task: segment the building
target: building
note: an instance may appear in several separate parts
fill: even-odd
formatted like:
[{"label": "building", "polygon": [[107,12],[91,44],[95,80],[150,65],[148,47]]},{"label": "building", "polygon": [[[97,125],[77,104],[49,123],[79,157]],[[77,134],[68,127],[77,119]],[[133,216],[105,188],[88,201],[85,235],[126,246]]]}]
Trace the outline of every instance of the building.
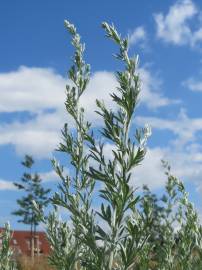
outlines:
[{"label": "building", "polygon": [[[10,245],[13,249],[16,255],[38,256],[43,255],[48,255],[50,252],[50,247],[48,242],[46,236],[45,232],[36,232],[36,236],[32,237],[30,231],[24,231],[16,230],[18,231],[13,231],[12,237]],[[0,229],[0,233],[1,233],[3,229],[1,227]],[[2,240],[0,238],[0,245],[1,247],[1,242]]]}]

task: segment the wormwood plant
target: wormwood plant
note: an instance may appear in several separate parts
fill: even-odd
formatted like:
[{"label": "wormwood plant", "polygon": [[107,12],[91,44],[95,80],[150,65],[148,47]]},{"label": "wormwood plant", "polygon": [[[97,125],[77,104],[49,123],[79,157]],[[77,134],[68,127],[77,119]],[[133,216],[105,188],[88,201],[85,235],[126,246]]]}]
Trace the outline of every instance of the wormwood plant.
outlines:
[{"label": "wormwood plant", "polygon": [[[109,110],[102,101],[97,100],[98,113],[104,122],[104,128],[100,130],[102,139],[95,139],[90,123],[85,120],[84,108],[80,107],[80,99],[90,79],[90,67],[83,61],[84,45],[80,43],[80,37],[73,25],[65,20],[65,26],[72,37],[72,43],[75,48],[73,64],[69,71],[68,76],[72,83],[66,87],[66,100],[65,104],[68,115],[72,118],[74,124],[73,128],[65,124],[62,133],[63,141],[57,150],[66,154],[70,160],[71,175],[65,175],[63,167],[54,159],[53,165],[61,180],[58,191],[51,200],[55,206],[65,208],[68,212],[71,223],[71,229],[67,223],[58,219],[56,211],[49,216],[47,234],[53,251],[49,261],[58,269],[97,269],[102,270],[123,269],[132,269],[135,257],[138,257],[149,235],[144,234],[144,224],[137,220],[138,212],[135,206],[139,199],[135,194],[130,182],[133,168],[141,162],[145,155],[145,145],[150,132],[149,128],[137,129],[135,135],[130,135],[130,126],[137,103],[140,90],[140,81],[137,73],[138,57],[128,57],[128,40],[121,37],[114,28],[106,23],[102,24],[107,36],[119,47],[119,52],[115,57],[123,63],[124,70],[116,72],[118,86],[117,93],[113,93],[111,97],[116,105],[116,111]],[[92,207],[92,195],[94,191],[95,183],[99,190],[99,196],[102,201],[100,211],[95,211]],[[113,148],[113,160],[108,159],[104,154],[104,142],[110,142]]]},{"label": "wormwood plant", "polygon": [[[137,196],[131,183],[134,168],[141,163],[146,153],[146,142],[151,133],[148,126],[142,129],[136,129],[135,134],[131,132],[131,125],[138,100],[140,89],[140,80],[137,72],[138,62],[138,57],[130,57],[128,53],[128,40],[121,37],[113,26],[106,23],[102,24],[108,38],[112,40],[118,47],[119,51],[115,56],[123,65],[123,70],[115,72],[118,86],[117,91],[111,94],[116,110],[109,110],[102,100],[97,100],[97,113],[102,120],[104,126],[97,131],[85,118],[85,111],[80,102],[82,94],[86,91],[90,76],[90,68],[83,58],[85,46],[81,42],[75,26],[65,20],[65,26],[72,38],[72,43],[75,49],[73,64],[68,73],[71,83],[66,86],[66,97],[65,106],[71,125],[65,124],[62,130],[62,140],[57,151],[64,153],[69,161],[68,169],[72,173],[68,174],[56,159],[52,161],[55,170],[61,180],[58,189],[52,199],[55,210],[44,221],[47,226],[47,236],[51,245],[52,253],[50,257],[50,263],[58,270],[148,270],[152,269],[165,270],[197,270],[202,269],[202,229],[199,223],[198,216],[193,206],[188,200],[188,196],[182,183],[171,174],[169,166],[164,162],[167,177],[166,192],[160,200],[148,188],[144,187],[142,195]],[[112,158],[105,156],[105,143],[111,144]],[[61,208],[65,211],[67,218],[65,222],[59,215]],[[100,207],[95,209],[93,200],[98,200],[99,195]]]},{"label": "wormwood plant", "polygon": [[[80,37],[76,31],[76,28],[65,20],[65,26],[72,37],[72,43],[75,48],[75,52],[72,66],[69,71],[68,75],[70,80],[72,81],[72,85],[66,85],[66,100],[65,104],[68,115],[72,118],[74,128],[70,127],[70,129],[66,123],[62,131],[63,142],[59,146],[58,151],[65,153],[71,161],[70,163],[72,175],[64,175],[63,167],[59,165],[57,161],[53,160],[53,165],[57,174],[61,179],[61,183],[59,186],[59,192],[54,195],[52,201],[55,206],[65,208],[68,212],[72,224],[71,229],[66,222],[59,221],[56,212],[50,215],[48,219],[48,237],[53,249],[50,261],[57,269],[76,269],[79,263],[84,264],[85,257],[89,258],[92,252],[89,246],[84,244],[81,239],[81,228],[86,226],[90,219],[94,220],[94,215],[91,209],[91,197],[94,187],[95,181],[87,174],[90,154],[86,154],[85,148],[87,143],[91,142],[92,136],[89,131],[91,124],[84,118],[84,110],[79,104],[80,98],[86,88],[90,78],[90,66],[85,63],[83,59],[83,55],[85,47],[80,41]],[[92,230],[92,237],[94,237],[94,233]]]},{"label": "wormwood plant", "polygon": [[10,226],[7,222],[5,225],[5,227],[0,235],[1,242],[0,249],[0,269],[3,270],[17,270],[16,265],[13,259],[13,252],[10,248],[10,242],[12,235],[10,228]]},{"label": "wormwood plant", "polygon": [[150,236],[148,242],[147,241],[148,252],[147,256],[148,260],[146,269],[150,269],[171,270],[171,269],[178,270],[197,270],[202,268],[202,259],[201,255],[202,247],[202,228],[199,221],[198,215],[192,204],[188,201],[188,195],[182,182],[171,174],[170,167],[167,163],[163,162],[163,164],[166,169],[167,180],[165,188],[166,192],[159,200],[156,195],[152,194],[148,188],[144,188],[145,191],[142,196],[141,203],[142,212],[147,216],[148,208],[151,210],[150,219],[150,223],[147,229],[150,230]]}]

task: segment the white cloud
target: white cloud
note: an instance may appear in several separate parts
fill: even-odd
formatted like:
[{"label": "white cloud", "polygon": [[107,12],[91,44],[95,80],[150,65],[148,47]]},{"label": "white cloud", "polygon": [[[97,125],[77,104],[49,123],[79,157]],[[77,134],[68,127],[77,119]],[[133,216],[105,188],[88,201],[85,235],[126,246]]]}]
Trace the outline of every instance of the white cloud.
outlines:
[{"label": "white cloud", "polygon": [[58,180],[59,178],[59,177],[55,171],[54,170],[50,170],[52,171],[44,172],[40,173],[40,176],[43,182],[54,182]]},{"label": "white cloud", "polygon": [[192,33],[192,37],[190,41],[191,46],[194,46],[198,43],[202,41],[202,27],[200,27],[200,28],[196,30],[196,31]]},{"label": "white cloud", "polygon": [[0,73],[0,95],[1,99],[0,108],[0,112],[12,112],[21,111],[38,112],[45,109],[50,108],[57,108],[61,106],[64,102],[65,94],[65,82],[64,78],[60,75],[55,73],[52,69],[48,68],[31,68],[22,66],[16,71],[5,73]]},{"label": "white cloud", "polygon": [[136,28],[129,34],[129,42],[130,46],[132,46],[139,43],[143,45],[144,46],[147,39],[147,35],[145,30],[143,26],[140,26]]},{"label": "white cloud", "polygon": [[[150,188],[154,189],[159,188],[164,186],[166,180],[166,176],[164,174],[164,170],[161,163],[162,158],[170,163],[172,169],[172,173],[183,181],[190,182],[194,184],[198,191],[202,192],[202,161],[201,148],[198,144],[198,146],[192,149],[186,148],[188,149],[180,150],[176,149],[170,146],[164,147],[158,147],[148,148],[148,150],[145,159],[139,167],[135,168],[133,173],[134,177],[132,182],[135,187],[139,186],[140,188],[143,184],[147,184]],[[192,148],[192,145],[189,147]]]},{"label": "white cloud", "polygon": [[[146,155],[144,159],[141,163],[141,164],[136,167],[132,170],[132,174],[131,178],[130,183],[134,188],[141,188],[144,184],[148,185],[151,189],[155,189],[164,186],[166,179],[161,163],[161,160],[166,158],[164,157],[167,156],[167,151],[164,149],[159,148],[161,147],[157,147],[155,148],[148,148],[147,151]],[[113,159],[113,155],[112,150],[115,150],[115,146],[109,143],[106,143],[103,150],[106,160],[111,159]]]},{"label": "white cloud", "polygon": [[202,131],[202,118],[189,118],[183,108],[180,112],[176,119],[172,120],[167,120],[163,118],[149,117],[138,117],[136,121],[140,124],[149,123],[153,129],[154,128],[164,130],[166,129],[172,131],[176,136],[177,134],[177,139],[174,141],[177,146],[178,143],[178,146],[183,146],[187,143],[189,143],[195,141],[197,132]]},{"label": "white cloud", "polygon": [[[60,179],[59,177],[54,170],[50,170],[52,171],[44,172],[40,172],[39,174],[43,182],[43,183],[54,182],[58,181]],[[0,179],[0,191],[3,190],[17,190],[16,186],[11,181],[7,180],[3,179],[5,180]],[[65,170],[64,173],[67,173],[67,170]]]},{"label": "white cloud", "polygon": [[[0,74],[0,97],[1,99],[0,112],[22,112],[27,111],[34,114],[29,120],[22,122],[14,117],[13,122],[0,124],[0,145],[4,145],[9,144],[14,146],[18,154],[23,155],[28,152],[36,157],[41,158],[50,157],[52,152],[57,146],[60,140],[61,135],[60,131],[66,121],[70,125],[72,120],[68,118],[64,108],[65,92],[65,84],[70,82],[51,69],[45,68],[35,68],[21,67],[16,71]],[[94,111],[96,110],[95,99],[102,99],[108,107],[114,108],[114,103],[112,103],[109,93],[116,91],[117,83],[113,72],[100,71],[93,74],[87,90],[81,99],[81,103],[86,110],[87,119],[93,122],[93,124],[98,126],[101,124],[99,116]],[[150,109],[154,109],[174,103],[163,95],[160,90],[161,87],[160,80],[151,74],[148,68],[140,68],[139,72],[142,79],[142,83],[141,102]]]},{"label": "white cloud", "polygon": [[164,96],[161,90],[162,86],[162,82],[161,81],[158,77],[153,75],[148,69],[144,68],[140,68],[139,71],[140,76],[142,85],[142,90],[140,93],[140,101],[148,107],[148,108],[153,109],[159,108],[165,106],[178,103],[181,101],[177,100],[172,100]]},{"label": "white cloud", "polygon": [[93,122],[95,126],[100,124],[100,116],[94,112],[97,110],[96,102],[96,99],[103,100],[107,107],[113,109],[115,105],[114,104],[111,99],[110,94],[112,91],[116,91],[117,84],[116,79],[113,73],[112,72],[102,71],[98,71],[92,75],[90,82],[88,86],[88,87],[84,93],[81,98],[81,105],[85,108],[86,116],[88,120]]},{"label": "white cloud", "polygon": [[[143,162],[143,166],[137,169],[138,177],[147,183],[153,188],[162,186],[164,182],[163,173],[161,165],[161,159],[168,160],[172,167],[173,172],[176,176],[181,178],[181,180],[190,181],[196,186],[198,190],[202,191],[202,146],[198,143],[197,138],[197,133],[202,131],[202,118],[189,118],[184,110],[181,111],[175,120],[167,120],[162,118],[150,117],[138,117],[137,122],[142,125],[149,122],[151,126],[158,131],[159,130],[169,130],[177,137],[169,141],[165,147],[157,147],[149,148],[145,159]],[[152,132],[155,133],[155,130]]]},{"label": "white cloud", "polygon": [[[47,172],[43,172],[39,173],[40,176],[43,182],[55,182],[59,180],[60,178],[57,173],[53,170]],[[66,168],[65,167],[63,173],[64,177],[66,175],[70,175],[69,170]]]},{"label": "white cloud", "polygon": [[198,42],[202,41],[202,26],[197,29],[192,29],[190,23],[191,19],[195,19],[200,20],[200,10],[196,6],[191,0],[182,0],[177,2],[172,6],[171,6],[167,14],[165,15],[162,13],[155,14],[154,17],[156,23],[157,29],[157,37],[168,43],[172,43],[176,45],[186,45],[195,46]]},{"label": "white cloud", "polygon": [[[33,68],[33,79],[38,82],[37,86],[29,89],[29,94],[25,96],[22,100],[11,98],[11,103],[10,105],[9,95],[3,97],[0,111],[14,112],[27,110],[36,114],[34,118],[26,122],[14,121],[15,122],[0,125],[0,145],[9,144],[13,144],[18,154],[23,154],[28,152],[39,158],[50,157],[52,151],[58,144],[60,140],[60,130],[65,121],[69,122],[66,116],[63,104],[64,102],[64,91],[66,80],[51,69],[41,69]],[[155,189],[163,186],[166,180],[161,163],[161,159],[168,160],[171,164],[174,173],[183,180],[192,181],[200,192],[202,191],[202,160],[201,147],[197,144],[196,139],[197,132],[202,130],[202,118],[190,119],[183,109],[176,119],[171,120],[167,119],[150,117],[142,117],[136,118],[141,126],[148,122],[153,128],[165,130],[169,130],[176,135],[176,139],[168,143],[167,147],[157,147],[149,148],[145,158],[141,165],[134,169],[132,177],[132,184],[136,187],[147,183],[151,188]],[[115,89],[117,85],[114,75],[110,72],[103,71],[94,73],[87,91],[84,95],[81,102],[86,109],[88,119],[98,125],[100,125],[96,114],[91,113],[96,110],[95,99],[103,99],[108,106],[113,108],[113,104],[110,100],[109,93]],[[161,91],[161,82],[159,78],[152,75],[148,68],[140,68],[139,71],[142,81],[141,102],[149,108],[154,109],[169,105],[177,102],[164,97]],[[54,171],[49,171],[41,174],[42,179],[46,182],[51,181],[57,181],[58,178]],[[15,72],[20,77],[32,73],[32,68],[24,67]],[[0,190],[13,189],[12,183],[4,180],[0,180]],[[40,94],[44,100],[46,95],[50,95],[43,105],[42,101],[31,103],[32,97]],[[55,82],[55,85],[48,94],[45,87],[40,88],[41,85],[45,85],[49,78],[51,82]],[[106,155],[111,156],[112,145],[106,145],[105,149]],[[22,78],[22,82],[18,84],[25,90],[27,81]],[[1,77],[0,75],[0,96],[4,95],[2,88]],[[10,84],[10,89],[15,89],[15,84]],[[50,108],[54,109],[52,112],[44,111]],[[41,80],[45,83],[40,83],[40,77],[46,76]],[[15,95],[15,92],[9,91],[10,95]],[[18,72],[22,69],[28,72]],[[32,76],[30,75],[29,80],[32,81]],[[15,79],[19,82],[20,78]],[[7,77],[8,81],[11,78]]]},{"label": "white cloud", "polygon": [[[132,170],[132,174],[130,184],[135,188],[140,187],[140,188],[145,184],[149,186],[149,187],[153,189],[161,187],[164,185],[166,178],[161,164],[161,160],[166,158],[165,157],[166,153],[165,149],[161,149],[160,147],[155,147],[157,148],[148,148],[147,151],[146,155],[144,159],[141,163],[141,164],[136,167]],[[103,150],[103,153],[107,162],[107,160],[112,160],[114,157],[112,150],[116,150],[115,146],[113,144],[109,143],[105,143]],[[94,166],[98,163],[94,162],[91,164]],[[119,170],[118,166],[116,170]]]},{"label": "white cloud", "polygon": [[[21,112],[26,111],[38,113],[47,109],[63,110],[65,97],[65,84],[70,82],[49,68],[31,68],[22,66],[16,71],[5,73],[0,73],[0,98],[1,96],[0,112]],[[102,71],[97,71],[92,76],[88,88],[82,98],[82,103],[87,111],[95,108],[95,98],[103,99],[108,106],[112,106],[109,94],[111,91],[115,91],[117,84],[114,74],[112,72]],[[147,68],[140,68],[139,72],[142,79],[142,102],[151,107],[150,101],[152,100],[151,95],[157,92],[156,97],[161,100],[151,106],[154,107],[160,107],[168,104],[168,101],[161,96],[159,89],[155,89],[151,86],[155,83],[157,84],[157,88],[160,88],[159,78],[155,78]]]},{"label": "white cloud", "polygon": [[13,182],[8,181],[0,179],[0,191],[11,190],[16,190],[16,188],[13,183]]},{"label": "white cloud", "polygon": [[181,84],[184,84],[182,85],[188,88],[189,90],[197,92],[202,92],[202,82],[201,80],[197,80],[193,78],[189,78],[189,79],[185,81]]},{"label": "white cloud", "polygon": [[[41,157],[50,157],[51,153],[56,147],[59,142],[60,133],[59,133],[61,126],[59,128],[60,119],[58,119],[58,124],[54,126],[51,125],[51,119],[50,119],[50,124],[44,121],[46,118],[51,118],[51,115],[44,115],[25,123],[15,122],[11,124],[1,125],[0,128],[0,145],[10,144],[15,146],[16,152],[21,155],[23,155],[28,152],[38,158]],[[44,117],[43,121],[41,124],[39,123],[39,119]],[[46,123],[43,127],[43,122]],[[53,116],[57,117],[57,114]]]},{"label": "white cloud", "polygon": [[152,189],[158,188],[163,186],[165,183],[166,178],[165,177],[161,163],[161,159],[163,159],[165,154],[163,149],[157,147],[152,149],[148,148],[147,151],[145,158],[140,165],[139,165],[133,169],[133,172],[131,180],[132,185],[136,188],[139,187],[141,188],[143,185],[147,185]]}]

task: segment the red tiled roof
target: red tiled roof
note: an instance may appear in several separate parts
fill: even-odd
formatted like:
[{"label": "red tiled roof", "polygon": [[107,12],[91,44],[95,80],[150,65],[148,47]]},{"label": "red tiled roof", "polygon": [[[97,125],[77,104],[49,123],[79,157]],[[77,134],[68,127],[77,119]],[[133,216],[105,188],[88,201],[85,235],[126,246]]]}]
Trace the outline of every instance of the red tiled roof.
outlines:
[{"label": "red tiled roof", "polygon": [[[30,231],[13,231],[11,242],[10,244],[11,246],[17,253],[29,256],[31,255],[31,235]],[[44,255],[48,255],[50,252],[50,247],[48,242],[46,236],[45,232],[36,232],[36,237],[38,238],[39,244],[39,253]],[[4,229],[0,228],[0,232],[2,232],[2,230]]]}]

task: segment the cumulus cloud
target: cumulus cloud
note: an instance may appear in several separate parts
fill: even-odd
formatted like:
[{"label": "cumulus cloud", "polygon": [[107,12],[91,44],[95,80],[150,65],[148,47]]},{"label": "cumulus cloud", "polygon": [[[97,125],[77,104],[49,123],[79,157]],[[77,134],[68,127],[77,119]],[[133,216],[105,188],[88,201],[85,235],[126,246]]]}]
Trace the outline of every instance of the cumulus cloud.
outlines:
[{"label": "cumulus cloud", "polygon": [[[56,147],[59,142],[60,135],[59,131],[63,124],[60,117],[59,113],[52,115],[41,115],[36,118],[25,123],[16,122],[9,124],[5,124],[0,126],[0,145],[4,145],[9,144],[14,146],[18,154],[23,155],[28,152],[38,158],[50,157],[51,153]],[[52,124],[58,115],[58,122],[53,127]],[[42,123],[39,122],[42,117]],[[58,126],[60,122],[61,126]]]},{"label": "cumulus cloud", "polygon": [[[37,81],[37,86],[29,89],[30,93],[24,96],[27,97],[20,101],[12,99],[9,105],[9,95],[3,99],[8,105],[7,110],[2,101],[1,106],[1,111],[24,111],[25,109],[37,115],[25,122],[15,121],[0,125],[0,145],[13,144],[18,154],[25,154],[29,148],[29,153],[41,158],[49,157],[52,150],[56,147],[60,140],[60,130],[64,122],[69,122],[65,113],[63,104],[64,100],[64,88],[67,81],[62,77],[50,69],[43,70],[34,68],[33,73],[33,79]],[[149,148],[142,166],[138,166],[133,173],[132,182],[135,187],[147,184],[152,188],[162,187],[165,182],[165,178],[161,164],[161,159],[169,160],[173,166],[174,172],[183,179],[192,179],[197,186],[198,190],[202,190],[202,185],[200,181],[202,156],[200,146],[196,142],[196,133],[202,130],[202,118],[190,119],[182,109],[177,118],[172,120],[152,117],[140,117],[136,118],[137,122],[142,126],[146,123],[150,123],[154,129],[170,130],[177,138],[165,148],[157,147]],[[86,108],[87,117],[97,125],[101,124],[92,113],[96,108],[95,103],[96,98],[104,100],[110,108],[114,108],[109,97],[109,92],[115,90],[117,83],[114,76],[111,72],[94,72],[88,88],[81,101],[82,105]],[[161,83],[159,79],[152,76],[149,70],[145,68],[140,68],[139,72],[141,76],[143,89],[141,96],[142,103],[151,109],[154,109],[176,102],[165,97],[160,90],[161,88]],[[41,94],[44,99],[48,93],[45,87],[40,88],[40,83],[41,73],[45,77],[47,73],[47,78],[43,78],[44,84],[48,78],[53,82],[58,81],[59,86],[55,83],[55,89],[50,90],[50,94],[43,107],[43,102],[39,102],[31,103],[32,96]],[[41,174],[42,179],[46,182],[51,181],[57,181],[58,178],[54,171],[49,171]],[[0,189],[14,189],[13,185],[9,181],[1,180],[0,185]],[[19,75],[32,73],[32,68],[24,67],[15,72]],[[112,145],[106,144],[106,154],[111,158],[112,152]],[[10,83],[11,95],[16,93],[11,91],[15,85]],[[45,110],[50,108],[54,109],[50,112]],[[26,89],[25,85],[21,84],[22,89]],[[28,69],[25,73],[20,71]],[[29,106],[24,106],[24,104],[32,104]],[[39,71],[39,77],[35,76]],[[18,77],[15,81],[21,81]],[[54,97],[59,95],[58,100]],[[32,80],[31,76],[28,80]],[[2,88],[0,92],[2,96]]]},{"label": "cumulus cloud", "polygon": [[[0,98],[1,96],[0,112],[18,112],[27,111],[37,113],[51,108],[57,110],[62,108],[63,106],[65,98],[65,85],[70,82],[50,68],[31,68],[22,66],[16,71],[5,73],[0,73]],[[87,111],[95,108],[95,98],[102,99],[106,102],[108,106],[112,106],[109,95],[110,91],[115,91],[117,84],[114,74],[111,72],[101,71],[93,73],[87,90],[82,98],[82,104],[86,109]],[[153,106],[158,107],[163,106],[168,104],[168,101],[165,101],[160,92],[159,89],[152,88],[152,84],[156,83],[158,88],[160,87],[159,79],[154,76],[148,68],[140,68],[139,71],[142,82],[142,102],[151,107],[149,101],[153,100],[150,95],[156,92],[156,98],[160,100]]]},{"label": "cumulus cloud", "polygon": [[163,40],[163,41],[177,45],[186,45],[195,46],[198,42],[202,41],[202,26],[197,29],[192,29],[191,25],[190,23],[192,19],[197,19],[199,22],[200,14],[200,10],[196,6],[191,0],[180,0],[170,7],[168,12],[165,16],[163,13],[158,13],[153,16],[155,20],[157,29],[157,37]]},{"label": "cumulus cloud", "polygon": [[0,95],[1,99],[0,108],[0,112],[12,112],[21,111],[38,112],[45,109],[50,108],[57,108],[61,106],[64,102],[65,94],[64,90],[65,82],[64,78],[60,75],[56,73],[50,68],[32,68],[21,66],[18,70],[10,72],[4,73],[0,73]]},{"label": "cumulus cloud", "polygon": [[13,183],[14,182],[3,180],[4,179],[0,179],[0,191],[11,190],[16,190],[16,188]]},{"label": "cumulus cloud", "polygon": [[188,79],[182,83],[183,85],[184,86],[188,88],[190,90],[196,92],[202,92],[202,81],[200,80],[198,80],[194,78],[190,78]]},{"label": "cumulus cloud", "polygon": [[110,94],[112,91],[116,91],[116,87],[118,86],[116,79],[113,73],[112,72],[102,71],[98,71],[93,74],[87,89],[84,93],[81,98],[81,104],[85,109],[87,119],[95,124],[93,125],[99,125],[100,121],[96,121],[100,119],[100,117],[95,113],[94,113],[97,109],[96,103],[96,99],[101,100],[103,100],[107,107],[113,109],[115,105],[114,104],[111,99]]},{"label": "cumulus cloud", "polygon": [[178,103],[181,102],[178,100],[172,100],[164,96],[161,90],[162,86],[162,82],[161,81],[157,76],[153,76],[149,70],[145,68],[141,68],[139,69],[140,79],[141,77],[142,90],[140,93],[140,99],[148,108],[153,109],[159,108],[165,106]]},{"label": "cumulus cloud", "polygon": [[[60,179],[56,172],[53,170],[45,172],[40,172],[39,174],[43,182],[44,183],[55,182],[59,180]],[[17,189],[15,185],[11,181],[3,179],[0,179],[0,191],[10,190],[14,190],[16,191]],[[65,169],[64,171],[64,175],[65,174],[69,173],[67,169]]]},{"label": "cumulus cloud", "polygon": [[[67,79],[58,74],[54,70],[47,68],[37,68],[21,67],[16,71],[0,74],[0,96],[1,100],[0,109],[0,113],[22,112],[27,111],[34,115],[28,120],[23,122],[13,116],[13,121],[0,124],[0,145],[4,145],[9,144],[14,146],[18,154],[23,155],[28,152],[38,158],[43,158],[50,157],[52,152],[57,146],[60,140],[60,130],[65,122],[71,124],[71,120],[67,116],[64,109],[65,91],[65,84],[70,83]],[[87,119],[95,125],[100,125],[97,114],[92,112],[96,110],[95,99],[102,99],[106,103],[107,107],[114,108],[114,106],[109,95],[112,91],[116,91],[117,83],[113,72],[99,71],[93,74],[87,90],[81,100],[81,105],[85,108]],[[161,86],[159,78],[155,78],[147,68],[140,68],[139,72],[142,79],[142,83],[141,102],[150,109],[154,109],[171,104],[172,101],[163,96],[160,90]]]},{"label": "cumulus cloud", "polygon": [[144,46],[146,42],[147,38],[147,35],[145,30],[143,26],[140,26],[136,28],[129,34],[129,42],[130,46],[132,46],[138,44],[138,43]]},{"label": "cumulus cloud", "polygon": [[151,127],[156,129],[163,130],[169,130],[174,133],[177,137],[178,138],[174,141],[175,145],[182,146],[183,146],[187,143],[194,142],[196,139],[197,132],[202,131],[202,118],[189,118],[186,113],[185,109],[181,109],[180,113],[178,114],[177,118],[172,120],[168,119],[153,117],[139,117],[138,116],[137,121],[139,124],[150,123]]},{"label": "cumulus cloud", "polygon": [[43,182],[54,182],[58,180],[59,178],[59,177],[55,171],[54,170],[50,170],[52,171],[44,172],[40,173],[40,176]]},{"label": "cumulus cloud", "polygon": [[191,145],[183,150],[176,149],[170,146],[164,147],[158,147],[148,148],[148,150],[145,158],[141,165],[134,169],[132,182],[135,187],[140,187],[144,184],[146,184],[152,189],[156,189],[164,186],[166,180],[166,176],[164,174],[164,170],[161,163],[161,160],[165,160],[169,162],[171,166],[173,174],[178,177],[183,181],[185,181],[193,183],[198,191],[202,192],[202,159],[201,150],[202,150],[200,145]]},{"label": "cumulus cloud", "polygon": [[[132,174],[130,184],[135,188],[141,188],[144,184],[148,185],[151,189],[155,189],[163,186],[165,182],[166,178],[162,167],[161,160],[165,158],[166,152],[165,150],[158,147],[156,148],[148,148],[147,151],[146,155],[144,159],[141,163],[141,164],[136,167],[132,170]],[[106,161],[111,160],[114,158],[113,150],[117,150],[115,146],[115,145],[112,144],[108,142],[104,144],[103,153],[105,157]],[[96,167],[97,163],[93,161],[91,165]],[[119,170],[118,166],[116,170]]]},{"label": "cumulus cloud", "polygon": [[[197,136],[198,132],[202,132],[202,118],[189,118],[184,110],[181,110],[177,118],[173,120],[165,119],[154,117],[138,117],[137,120],[139,124],[150,123],[154,130],[153,133],[158,132],[158,130],[169,130],[175,135],[175,139],[168,140],[167,146],[163,147],[150,147],[147,154],[142,167],[136,169],[137,176],[137,182],[147,183],[150,187],[154,188],[162,186],[165,180],[165,177],[163,177],[163,171],[161,165],[161,159],[168,160],[172,167],[174,174],[179,177],[183,180],[187,181],[191,181],[196,187],[200,191],[202,191],[202,146],[198,143]],[[138,179],[142,179],[141,181]]]},{"label": "cumulus cloud", "polygon": [[147,151],[146,155],[144,159],[141,164],[134,168],[133,171],[131,180],[131,184],[136,188],[140,188],[144,185],[146,185],[150,187],[148,188],[154,189],[162,187],[165,183],[166,178],[165,177],[162,166],[161,161],[161,159],[163,159],[165,154],[163,149],[156,147],[158,148],[148,148]]},{"label": "cumulus cloud", "polygon": [[[53,170],[47,172],[43,172],[39,173],[42,180],[42,181],[47,183],[48,182],[55,182],[59,180],[60,178],[57,173]],[[70,175],[69,170],[65,168],[64,169],[63,173],[64,177],[66,175]]]},{"label": "cumulus cloud", "polygon": [[[164,159],[167,154],[165,149],[161,149],[160,147],[155,147],[157,148],[148,148],[147,151],[146,155],[144,159],[141,163],[141,164],[136,167],[132,170],[132,174],[130,184],[135,188],[141,188],[144,184],[148,185],[151,189],[155,189],[163,186],[165,182],[166,178],[162,167],[161,160]],[[113,144],[109,143],[105,143],[103,150],[103,154],[104,154],[106,160],[111,160],[114,158],[113,151],[117,149],[116,148]],[[96,162],[94,163],[93,161],[93,165],[96,166]],[[117,170],[119,169],[117,166]]]}]

